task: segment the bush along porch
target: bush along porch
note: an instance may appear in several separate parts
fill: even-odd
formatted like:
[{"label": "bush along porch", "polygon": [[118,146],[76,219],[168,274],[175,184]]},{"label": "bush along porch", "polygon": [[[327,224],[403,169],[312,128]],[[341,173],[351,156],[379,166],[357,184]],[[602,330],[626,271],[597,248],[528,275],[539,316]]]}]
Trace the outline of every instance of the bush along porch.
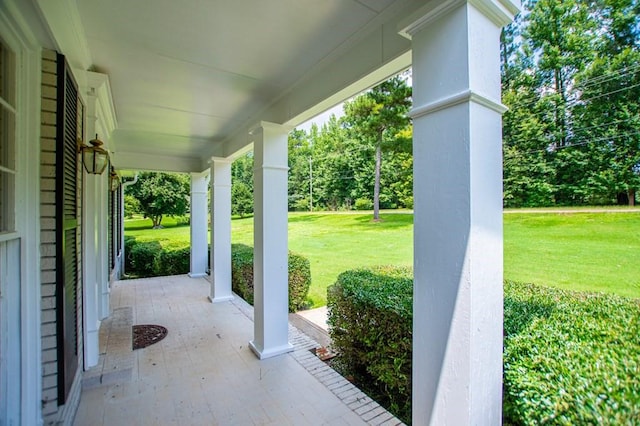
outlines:
[{"label": "bush along porch", "polygon": [[[189,273],[190,265],[190,246],[168,244],[164,245],[157,241],[136,241],[135,237],[125,236],[125,247],[126,259],[125,270],[130,277],[147,277],[185,274]],[[288,264],[289,297],[288,304],[290,313],[308,307],[307,297],[311,281],[310,263],[308,259],[295,253],[289,252]],[[232,290],[249,303],[253,305],[253,247],[241,244],[232,244]]]},{"label": "bush along porch", "polygon": [[[289,252],[288,259],[288,279],[289,295],[288,304],[290,313],[298,310],[305,309],[308,305],[307,300],[307,296],[311,282],[311,278],[310,263],[308,259],[300,255]],[[232,271],[232,290],[253,306],[254,295],[253,278],[253,247],[242,244],[232,244],[232,259],[231,263]]]},{"label": "bush along porch", "polygon": [[[640,414],[640,300],[600,294],[565,291],[508,281],[504,285],[504,388],[503,415],[504,424],[637,424]],[[334,348],[340,355],[333,365],[405,422],[411,421],[412,305],[412,274],[410,270],[390,267],[345,271],[328,290],[329,327]]]}]

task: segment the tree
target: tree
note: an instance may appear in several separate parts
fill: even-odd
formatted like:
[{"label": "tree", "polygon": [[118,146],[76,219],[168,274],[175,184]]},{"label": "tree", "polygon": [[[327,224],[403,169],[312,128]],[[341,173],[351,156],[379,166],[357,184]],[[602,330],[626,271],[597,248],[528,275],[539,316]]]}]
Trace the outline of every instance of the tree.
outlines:
[{"label": "tree", "polygon": [[253,213],[253,195],[245,183],[240,181],[232,185],[232,214],[238,215],[242,218],[249,214]]},{"label": "tree", "polygon": [[253,176],[254,178],[253,167],[254,163],[253,152],[249,152],[235,160],[232,164],[231,170],[232,186],[232,214],[236,214],[242,217],[249,214],[253,213],[253,187]]},{"label": "tree", "polygon": [[343,122],[347,129],[349,136],[357,140],[364,146],[373,146],[375,150],[374,183],[373,198],[374,220],[379,220],[381,171],[382,167],[382,150],[393,151],[407,150],[407,139],[403,136],[403,132],[409,124],[410,120],[407,114],[411,105],[411,89],[403,77],[397,76],[382,83],[364,94],[345,104]]},{"label": "tree", "polygon": [[141,207],[139,202],[134,196],[127,194],[124,198],[124,205],[125,217],[131,218],[135,214],[141,213]]},{"label": "tree", "polygon": [[164,216],[178,216],[183,215],[188,211],[190,183],[188,176],[183,174],[171,173],[141,172],[137,184],[128,186],[126,190],[128,195],[131,195],[137,199],[140,204],[140,209],[144,216],[152,220],[154,229],[161,228],[161,223]]},{"label": "tree", "polygon": [[598,7],[593,14],[599,21],[601,30],[597,46],[598,56],[576,79],[576,86],[581,94],[580,102],[576,109],[580,125],[575,133],[588,152],[592,162],[587,181],[588,188],[599,198],[611,202],[623,202],[631,205],[635,204],[636,193],[640,187],[640,65],[640,5],[637,0],[603,0],[595,3]]}]

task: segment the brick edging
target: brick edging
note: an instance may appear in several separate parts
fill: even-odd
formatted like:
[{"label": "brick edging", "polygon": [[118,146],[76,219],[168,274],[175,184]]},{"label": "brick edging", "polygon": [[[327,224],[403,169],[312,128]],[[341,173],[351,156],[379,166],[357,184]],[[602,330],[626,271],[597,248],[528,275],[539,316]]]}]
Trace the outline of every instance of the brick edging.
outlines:
[{"label": "brick edging", "polygon": [[[343,403],[365,422],[373,426],[383,425],[388,426],[404,425],[401,421],[372,399],[310,351],[321,346],[311,338],[289,323],[289,339],[295,350],[288,355],[292,357],[324,386],[328,389]],[[234,299],[230,302],[253,321],[253,307],[241,298],[234,294]]]}]

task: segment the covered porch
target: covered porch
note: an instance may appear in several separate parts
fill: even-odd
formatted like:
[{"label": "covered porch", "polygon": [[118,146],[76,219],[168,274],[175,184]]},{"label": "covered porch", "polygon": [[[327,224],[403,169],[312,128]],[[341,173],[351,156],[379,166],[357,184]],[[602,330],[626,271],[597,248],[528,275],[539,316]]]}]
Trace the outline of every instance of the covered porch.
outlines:
[{"label": "covered porch", "polygon": [[[100,360],[98,365],[85,373],[79,408],[75,420],[76,425],[148,424],[231,425],[263,424],[284,425],[349,425],[372,424],[397,425],[399,421],[316,357],[309,351],[318,344],[293,327],[289,326],[289,338],[294,350],[288,354],[260,361],[247,345],[253,334],[253,309],[240,298],[221,303],[211,304],[208,299],[210,284],[206,278],[191,278],[186,275],[115,282],[111,294],[112,316],[102,324],[100,332]],[[159,342],[138,350],[131,350],[131,324],[157,324],[168,328],[168,335]]]}]

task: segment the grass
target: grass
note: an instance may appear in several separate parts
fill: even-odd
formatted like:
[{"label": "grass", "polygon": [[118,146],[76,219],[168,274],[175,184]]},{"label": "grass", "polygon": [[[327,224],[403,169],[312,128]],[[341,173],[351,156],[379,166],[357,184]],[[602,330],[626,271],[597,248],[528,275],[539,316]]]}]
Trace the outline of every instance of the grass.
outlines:
[{"label": "grass", "polygon": [[[504,255],[505,279],[532,283],[566,289],[604,292],[640,298],[640,265],[637,261],[640,245],[640,209],[631,213],[587,212],[573,209],[571,213],[512,213],[504,215]],[[311,262],[312,282],[309,297],[314,307],[326,304],[326,288],[335,281],[338,274],[348,269],[385,264],[410,266],[412,262],[412,214],[404,212],[383,213],[381,222],[371,222],[371,212],[327,213],[289,213],[289,249],[308,258]],[[140,240],[158,240],[188,243],[190,238],[189,226],[176,226],[172,218],[164,218],[165,230],[150,230],[151,220],[130,220],[125,222],[127,235],[133,235]],[[253,245],[253,218],[232,220],[232,242]]]},{"label": "grass", "polygon": [[[311,265],[312,283],[309,292],[309,297],[314,307],[326,305],[326,288],[333,283],[341,272],[358,267],[386,264],[409,266],[412,262],[413,238],[412,234],[413,218],[411,214],[399,214],[393,213],[381,215],[382,222],[372,222],[370,213],[289,213],[289,249],[308,258]],[[253,245],[253,218],[233,220],[232,241]]]},{"label": "grass", "polygon": [[504,256],[505,278],[509,280],[534,283],[563,289],[604,292],[640,298],[640,265],[637,260],[640,252],[640,213],[603,213],[540,214],[522,214],[516,213],[505,215],[504,222]]}]

